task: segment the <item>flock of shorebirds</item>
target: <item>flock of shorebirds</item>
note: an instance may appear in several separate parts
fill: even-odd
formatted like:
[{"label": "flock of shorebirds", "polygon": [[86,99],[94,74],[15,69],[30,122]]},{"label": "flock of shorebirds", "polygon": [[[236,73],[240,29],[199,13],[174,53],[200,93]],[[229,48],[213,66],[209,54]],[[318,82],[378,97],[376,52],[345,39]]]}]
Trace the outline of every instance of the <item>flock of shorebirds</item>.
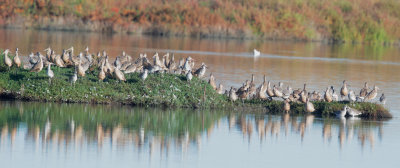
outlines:
[{"label": "flock of shorebirds", "polygon": [[[47,54],[43,55],[39,52],[29,54],[29,60],[22,67],[32,72],[40,72],[45,67],[47,67],[47,75],[50,81],[54,77],[54,73],[51,69],[51,65],[54,65],[60,68],[69,67],[74,67],[74,72],[70,77],[71,84],[73,84],[78,80],[78,76],[84,77],[87,71],[99,70],[98,77],[99,81],[103,81],[106,77],[113,78],[122,81],[126,81],[125,74],[136,73],[134,72],[140,73],[140,77],[143,81],[147,78],[149,73],[164,73],[185,74],[189,82],[195,76],[200,78],[204,76],[206,71],[207,66],[203,63],[201,65],[198,69],[194,70],[194,60],[190,57],[180,59],[179,62],[175,62],[174,55],[170,56],[169,52],[160,58],[157,52],[153,57],[153,65],[149,60],[146,54],[140,54],[139,58],[134,60],[130,55],[128,55],[123,51],[121,55],[117,56],[113,63],[110,63],[109,56],[106,51],[100,52],[96,54],[91,54],[88,47],[77,55],[74,55],[74,48],[64,49],[61,55],[57,55],[50,47],[44,50]],[[13,60],[8,55],[10,51],[7,48],[4,52],[4,64],[10,69],[14,65],[20,68],[22,64],[21,58],[19,56],[18,49],[17,47]]]},{"label": "flock of shorebirds", "polygon": [[[22,66],[31,72],[39,72],[45,67],[47,67],[47,75],[50,81],[54,77],[54,73],[51,69],[51,64],[61,68],[68,67],[74,67],[74,73],[69,77],[72,85],[78,80],[78,76],[84,77],[87,71],[99,69],[98,77],[99,81],[103,81],[106,77],[115,78],[121,81],[126,81],[125,74],[133,73],[135,72],[140,73],[140,78],[145,81],[149,73],[168,73],[185,75],[188,82],[192,80],[193,76],[200,78],[204,77],[206,72],[207,66],[203,63],[195,70],[195,61],[190,57],[180,59],[179,62],[175,62],[174,56],[167,53],[160,59],[157,52],[153,57],[153,63],[150,62],[146,54],[140,54],[138,59],[134,59],[123,51],[121,55],[117,56],[113,63],[110,63],[109,56],[105,51],[95,54],[91,54],[88,47],[77,55],[74,55],[74,48],[64,49],[61,55],[57,55],[50,47],[44,50],[47,54],[43,55],[38,51],[36,54],[30,53],[28,62]],[[235,88],[231,87],[230,90],[224,90],[222,83],[217,86],[215,76],[211,73],[208,82],[218,94],[225,94],[232,101],[250,99],[272,100],[274,98],[282,98],[284,102],[283,107],[284,111],[290,112],[290,102],[295,102],[304,103],[307,113],[316,111],[311,101],[324,101],[328,102],[339,101],[339,94],[342,101],[346,99],[351,102],[373,101],[377,96],[379,87],[375,86],[370,90],[366,81],[358,96],[354,91],[348,88],[347,82],[343,80],[343,85],[338,94],[333,86],[327,87],[323,95],[317,91],[307,92],[305,83],[303,89],[294,90],[289,86],[284,90],[282,81],[271,87],[270,81],[267,81],[265,75],[263,83],[256,87],[253,74],[250,81],[246,80],[240,88]],[[4,50],[4,63],[9,69],[13,64],[19,68],[22,64],[17,47],[13,60],[8,55],[9,49]],[[362,113],[345,105],[343,110],[336,114],[342,117],[347,114],[351,116],[356,116]],[[383,104],[385,104],[386,99],[383,92],[379,100]]]}]

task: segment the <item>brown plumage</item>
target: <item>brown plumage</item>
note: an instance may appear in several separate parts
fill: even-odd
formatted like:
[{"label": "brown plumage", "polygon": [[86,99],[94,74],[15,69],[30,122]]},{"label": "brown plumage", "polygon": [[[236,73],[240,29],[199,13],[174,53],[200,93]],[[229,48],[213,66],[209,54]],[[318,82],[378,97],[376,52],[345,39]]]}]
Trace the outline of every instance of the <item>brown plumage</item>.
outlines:
[{"label": "brown plumage", "polygon": [[364,86],[360,91],[360,97],[364,97],[364,99],[366,95],[367,97],[368,91],[368,84],[369,83],[365,82]]},{"label": "brown plumage", "polygon": [[212,87],[215,91],[217,89],[217,87],[214,76],[211,72],[210,77],[209,82],[208,82]]},{"label": "brown plumage", "polygon": [[340,94],[341,93],[342,98],[346,96],[348,96],[348,90],[346,80],[343,81],[343,85],[341,89],[341,90]]},{"label": "brown plumage", "polygon": [[332,102],[333,98],[332,100],[332,95],[331,95],[329,87],[328,87],[325,92],[324,99],[326,102]]},{"label": "brown plumage", "polygon": [[33,66],[30,71],[31,72],[40,72],[43,68],[43,63],[42,56],[41,58],[39,51],[37,54],[39,58],[38,62],[34,65]]},{"label": "brown plumage", "polygon": [[15,65],[19,68],[21,65],[21,61],[19,57],[18,48],[16,48],[16,54],[14,58],[13,59]]}]

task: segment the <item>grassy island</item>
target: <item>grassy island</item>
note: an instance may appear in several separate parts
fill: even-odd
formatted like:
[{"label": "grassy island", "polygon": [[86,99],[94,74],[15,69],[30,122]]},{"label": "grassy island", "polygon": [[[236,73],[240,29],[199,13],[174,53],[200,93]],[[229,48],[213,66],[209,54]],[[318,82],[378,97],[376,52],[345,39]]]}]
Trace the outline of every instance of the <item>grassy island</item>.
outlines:
[{"label": "grassy island", "polygon": [[[138,106],[152,106],[176,108],[229,108],[234,110],[268,112],[269,113],[284,113],[282,108],[283,102],[276,100],[269,101],[265,100],[250,100],[231,102],[226,95],[217,94],[209,84],[204,80],[194,77],[189,84],[184,75],[166,74],[150,74],[148,78],[144,81],[140,80],[139,73],[135,73],[126,75],[127,81],[123,82],[117,80],[109,77],[103,81],[99,81],[97,77],[98,70],[89,71],[85,77],[79,77],[75,84],[69,83],[69,78],[73,73],[73,68],[64,68],[52,67],[55,76],[50,82],[46,74],[45,69],[38,73],[30,72],[21,68],[11,67],[11,69],[5,68],[3,61],[3,54],[0,57],[0,98],[5,99],[13,99],[29,101],[61,102],[72,103],[82,103],[105,104],[114,103]],[[315,115],[328,116],[334,115],[334,112],[341,110],[346,104],[363,112],[362,117],[374,119],[383,118],[390,118],[391,114],[383,106],[379,104],[363,102],[359,103],[349,104],[349,102],[335,102],[331,103],[323,102],[313,102],[316,108]],[[297,114],[305,114],[304,104],[296,103],[292,103],[290,113]]]}]

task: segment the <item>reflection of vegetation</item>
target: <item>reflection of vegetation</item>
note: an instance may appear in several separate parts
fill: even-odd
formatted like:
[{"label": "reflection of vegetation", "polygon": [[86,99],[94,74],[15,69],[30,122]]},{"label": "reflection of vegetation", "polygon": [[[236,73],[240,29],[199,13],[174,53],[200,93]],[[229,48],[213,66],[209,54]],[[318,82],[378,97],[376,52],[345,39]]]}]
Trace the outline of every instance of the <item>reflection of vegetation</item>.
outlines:
[{"label": "reflection of vegetation", "polygon": [[[45,25],[37,25],[45,28],[49,25],[55,24],[51,20],[56,18],[73,16],[85,23],[108,22],[117,26],[104,27],[98,26],[100,30],[105,29],[121,31],[121,29],[134,32],[139,30],[130,30],[130,24],[139,25],[145,33],[167,35],[187,35],[199,37],[210,36],[219,37],[223,36],[246,37],[255,37],[308,40],[324,40],[353,42],[352,41],[375,43],[381,43],[394,41],[400,37],[399,25],[400,23],[399,2],[395,0],[385,0],[381,1],[367,0],[362,1],[348,0],[290,0],[286,1],[276,0],[265,1],[261,0],[244,0],[240,1],[220,0],[197,0],[193,1],[183,0],[178,1],[162,0],[143,1],[113,0],[32,0],[6,0],[0,4],[0,17],[9,18],[16,16],[24,16],[28,18],[33,18],[33,22],[40,19]],[[68,29],[64,22],[62,29]]]},{"label": "reflection of vegetation", "polygon": [[[276,137],[287,135],[289,131],[299,135],[302,141],[310,128],[316,128],[321,127],[324,140],[331,140],[337,132],[340,146],[353,135],[358,135],[358,139],[363,145],[365,141],[369,141],[373,145],[375,131],[378,129],[378,136],[382,137],[382,121],[365,121],[358,119],[341,120],[334,118],[315,119],[314,115],[306,115],[302,116],[287,114],[281,116],[240,113],[234,113],[223,111],[196,111],[176,109],[171,111],[151,108],[131,108],[127,106],[84,105],[80,104],[65,104],[18,102],[4,102],[0,103],[0,132],[2,139],[10,133],[12,141],[16,135],[19,126],[27,126],[27,134],[25,139],[31,139],[43,144],[52,141],[58,145],[80,143],[86,141],[90,144],[97,144],[100,149],[104,143],[116,143],[120,145],[126,145],[126,143],[132,143],[140,147],[152,147],[158,145],[168,149],[169,143],[176,143],[175,149],[193,142],[198,142],[206,133],[209,138],[216,125],[228,123],[228,129],[237,129],[250,140],[254,135],[263,141],[267,136]],[[320,125],[315,127],[311,125]]]},{"label": "reflection of vegetation", "polygon": [[7,125],[17,125],[22,122],[27,124],[28,127],[33,128],[37,127],[44,128],[47,122],[51,123],[51,132],[57,131],[67,133],[71,131],[71,127],[82,127],[86,134],[90,136],[94,136],[99,125],[105,130],[109,130],[117,127],[121,127],[131,131],[138,132],[142,129],[146,131],[146,135],[150,133],[158,136],[179,138],[187,133],[191,138],[195,137],[211,127],[215,122],[223,116],[226,112],[203,111],[200,113],[189,110],[175,109],[177,110],[168,110],[122,107],[116,106],[99,106],[72,104],[51,104],[39,103],[3,102],[0,112],[0,127]]}]

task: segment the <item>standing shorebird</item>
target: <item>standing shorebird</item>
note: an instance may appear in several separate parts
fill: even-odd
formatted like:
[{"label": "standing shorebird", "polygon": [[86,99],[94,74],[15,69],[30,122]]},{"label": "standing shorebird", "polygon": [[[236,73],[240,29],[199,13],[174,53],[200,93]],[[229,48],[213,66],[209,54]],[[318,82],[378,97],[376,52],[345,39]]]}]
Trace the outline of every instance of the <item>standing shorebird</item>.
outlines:
[{"label": "standing shorebird", "polygon": [[384,106],[386,102],[386,98],[383,92],[380,98],[380,101]]},{"label": "standing shorebird", "polygon": [[30,71],[31,72],[37,72],[37,73],[41,71],[42,70],[44,65],[43,66],[43,61],[40,53],[38,52],[37,51],[37,55],[39,59],[36,63],[37,64],[34,64]]},{"label": "standing shorebird", "polygon": [[229,97],[230,101],[234,102],[235,101],[239,98],[238,97],[235,90],[234,90],[232,86],[229,92]]},{"label": "standing shorebird", "polygon": [[204,75],[206,71],[207,66],[203,63],[202,63],[201,67],[194,72],[194,75],[198,77],[198,78],[202,78]]},{"label": "standing shorebird", "polygon": [[124,73],[123,73],[118,69],[120,68],[115,68],[114,71],[116,78],[121,81],[126,81],[126,79],[124,75]]},{"label": "standing shorebird", "polygon": [[187,71],[192,70],[190,63],[190,61],[193,59],[189,56],[190,57],[186,58],[186,60],[183,66],[183,70],[187,72]]},{"label": "standing shorebird", "polygon": [[189,70],[186,75],[186,79],[189,84],[190,82],[191,81],[193,77],[192,72],[193,71]]},{"label": "standing shorebird", "polygon": [[376,86],[374,86],[374,89],[368,93],[364,100],[365,101],[367,101],[375,99],[378,94],[378,89],[380,89]]},{"label": "standing shorebird", "polygon": [[98,75],[99,81],[103,81],[105,79],[106,75],[104,71],[104,64],[102,64],[101,67],[101,69]]},{"label": "standing shorebird", "polygon": [[336,94],[335,90],[333,86],[331,86],[331,91],[330,89],[333,101],[338,101],[339,99],[337,93]]},{"label": "standing shorebird", "polygon": [[47,70],[47,75],[49,78],[49,84],[51,84],[51,81],[54,76],[54,73],[51,69],[51,65],[54,63],[49,63]]},{"label": "standing shorebird", "polygon": [[140,77],[142,80],[144,82],[148,76],[148,70],[147,69],[143,69],[145,70],[141,73]]},{"label": "standing shorebird", "polygon": [[324,96],[324,100],[327,102],[332,102],[333,98],[332,100],[332,96],[330,92],[330,88],[328,87],[325,92]]},{"label": "standing shorebird", "polygon": [[74,84],[75,86],[75,83],[77,80],[78,79],[77,74],[77,70],[75,66],[75,70],[73,75],[72,76],[71,75],[69,79],[71,83],[71,85]]},{"label": "standing shorebird", "polygon": [[341,92],[341,97],[342,101],[347,95],[348,97],[348,90],[346,80],[343,81],[343,85],[341,89],[341,90],[340,94]]},{"label": "standing shorebird", "polygon": [[208,82],[212,87],[215,91],[217,88],[214,76],[211,72],[210,77],[209,82]]},{"label": "standing shorebird", "polygon": [[218,89],[217,87],[217,93],[220,94],[224,94],[223,86],[220,82]]},{"label": "standing shorebird", "polygon": [[9,68],[7,69],[10,70],[10,68],[12,65],[12,60],[8,57],[9,49],[7,49],[3,52],[4,56],[4,61],[5,65]]},{"label": "standing shorebird", "polygon": [[14,64],[19,68],[21,65],[21,59],[19,57],[19,52],[18,54],[19,49],[17,47],[16,50],[16,54],[14,58],[13,59]]},{"label": "standing shorebird", "polygon": [[307,112],[309,112],[310,113],[315,111],[314,105],[309,101],[309,97],[308,99],[307,97],[305,105],[306,111]]},{"label": "standing shorebird", "polygon": [[360,97],[365,98],[366,95],[367,97],[368,91],[369,88],[368,87],[368,82],[365,82],[364,86],[360,91]]},{"label": "standing shorebird", "polygon": [[353,90],[350,90],[349,95],[348,93],[348,98],[350,102],[355,102],[356,100],[356,96]]}]

